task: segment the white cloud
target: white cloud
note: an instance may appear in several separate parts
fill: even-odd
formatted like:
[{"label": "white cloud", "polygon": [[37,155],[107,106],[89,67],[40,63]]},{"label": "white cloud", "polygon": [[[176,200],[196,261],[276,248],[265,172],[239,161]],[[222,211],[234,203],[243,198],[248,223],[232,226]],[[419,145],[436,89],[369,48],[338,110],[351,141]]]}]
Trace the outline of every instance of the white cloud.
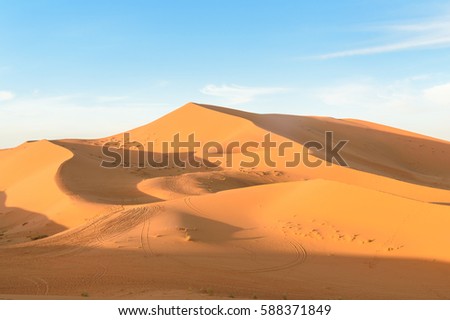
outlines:
[{"label": "white cloud", "polygon": [[257,96],[264,95],[274,94],[286,92],[289,90],[287,88],[275,87],[248,87],[233,85],[235,84],[218,86],[213,84],[209,84],[200,90],[202,94],[223,98],[229,103],[234,104],[238,104],[253,101]]},{"label": "white cloud", "polygon": [[353,109],[364,109],[367,111],[385,111],[394,108],[400,110],[414,107],[418,105],[418,93],[413,90],[407,81],[400,81],[391,83],[386,85],[374,83],[373,81],[359,81],[361,82],[347,83],[334,86],[321,88],[317,90],[315,96],[322,102],[327,105]]},{"label": "white cloud", "polygon": [[329,59],[334,58],[354,56],[363,55],[371,55],[375,54],[399,51],[418,48],[429,48],[436,47],[440,45],[450,46],[450,36],[441,37],[429,39],[415,39],[410,41],[406,41],[393,44],[371,47],[359,49],[344,51],[337,52],[328,54],[319,55],[318,58],[323,59]]},{"label": "white cloud", "polygon": [[450,23],[448,20],[450,17],[445,17],[434,21],[422,22],[414,24],[391,25],[384,28],[386,28],[391,30],[408,31],[417,31],[419,32],[433,30],[440,30],[444,32],[444,34],[449,27],[450,27]]},{"label": "white cloud", "polygon": [[361,79],[320,88],[310,91],[312,95],[308,97],[318,110],[325,108],[324,115],[340,118],[350,118],[367,120],[392,126],[445,139],[450,139],[450,131],[447,123],[450,118],[450,83],[432,84],[433,80],[425,81],[423,77],[417,76],[386,83],[378,82],[372,79]]},{"label": "white cloud", "polygon": [[15,96],[14,93],[13,93],[9,91],[0,91],[0,101],[5,101],[14,99]]},{"label": "white cloud", "polygon": [[437,85],[424,90],[424,96],[429,100],[439,105],[448,106],[450,107],[450,83],[446,83],[446,84]]},{"label": "white cloud", "polygon": [[366,79],[359,81],[345,83],[333,86],[319,88],[315,92],[314,97],[326,105],[347,108],[359,108],[370,109],[380,112],[392,112],[392,108],[408,111],[441,110],[443,105],[450,106],[450,83],[441,84],[432,86],[421,83],[418,86],[417,82],[424,79],[420,76],[395,81],[387,84],[382,84]]},{"label": "white cloud", "polygon": [[378,29],[388,31],[389,36],[399,38],[396,42],[367,47],[329,53],[316,56],[316,58],[323,59],[328,59],[353,56],[370,55],[391,52],[401,51],[415,49],[427,49],[450,46],[450,17],[445,17],[434,21],[417,23],[415,24],[410,24],[387,26]]}]

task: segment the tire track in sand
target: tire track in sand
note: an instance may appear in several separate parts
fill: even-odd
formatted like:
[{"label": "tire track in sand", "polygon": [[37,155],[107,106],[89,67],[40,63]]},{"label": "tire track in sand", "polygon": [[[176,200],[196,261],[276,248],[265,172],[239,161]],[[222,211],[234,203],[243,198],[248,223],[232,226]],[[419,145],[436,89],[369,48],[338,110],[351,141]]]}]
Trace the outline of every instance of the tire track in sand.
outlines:
[{"label": "tire track in sand", "polygon": [[142,225],[140,237],[140,241],[141,247],[144,252],[144,257],[149,257],[154,255],[154,253],[150,245],[149,236],[149,232],[150,224],[149,219],[146,219],[143,223]]},{"label": "tire track in sand", "polygon": [[36,290],[35,296],[36,295],[48,295],[49,290],[49,286],[48,282],[44,279],[39,277],[33,276],[29,276],[31,277],[23,277],[25,280],[30,282],[35,286]]},{"label": "tire track in sand", "polygon": [[296,240],[294,238],[286,240],[293,249],[294,255],[293,259],[285,263],[269,267],[258,268],[246,270],[236,270],[237,272],[244,273],[262,273],[280,271],[292,268],[302,264],[306,261],[308,255],[306,249]]},{"label": "tire track in sand", "polygon": [[144,257],[149,257],[158,255],[159,254],[155,253],[151,246],[150,242],[150,219],[157,215],[163,210],[161,206],[153,206],[150,211],[148,207],[147,206],[147,211],[145,213],[146,216],[143,222],[142,221],[142,226],[140,234],[140,243],[141,247],[144,252]]},{"label": "tire track in sand", "polygon": [[207,216],[203,214],[201,210],[196,207],[192,202],[191,197],[188,197],[184,198],[184,203],[192,210],[198,215],[201,217],[206,218],[207,218]]}]

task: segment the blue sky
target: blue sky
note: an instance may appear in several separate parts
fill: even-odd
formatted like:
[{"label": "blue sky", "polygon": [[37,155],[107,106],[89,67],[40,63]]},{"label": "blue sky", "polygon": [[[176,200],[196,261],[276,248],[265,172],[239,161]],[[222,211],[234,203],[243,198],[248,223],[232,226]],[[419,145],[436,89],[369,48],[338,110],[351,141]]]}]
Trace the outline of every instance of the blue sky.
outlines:
[{"label": "blue sky", "polygon": [[214,104],[263,113],[285,113],[362,119],[386,124],[449,140],[450,134],[450,2],[446,1],[214,1],[66,1],[6,1],[0,0],[0,109],[1,125],[0,148],[12,147],[30,139],[78,137],[82,138],[106,136],[144,124],[190,101]]}]

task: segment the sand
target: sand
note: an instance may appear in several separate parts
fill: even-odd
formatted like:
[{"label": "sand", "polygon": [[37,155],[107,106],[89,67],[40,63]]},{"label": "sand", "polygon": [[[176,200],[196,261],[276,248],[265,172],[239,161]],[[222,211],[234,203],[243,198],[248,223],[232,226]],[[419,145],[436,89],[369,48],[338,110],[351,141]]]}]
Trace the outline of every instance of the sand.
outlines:
[{"label": "sand", "polygon": [[[286,299],[450,299],[450,232],[450,142],[378,124],[357,120],[270,114],[261,115],[220,107],[190,103],[153,122],[128,132],[132,141],[170,141],[177,132],[183,139],[193,132],[201,145],[213,140],[224,146],[233,141],[262,141],[268,132],[276,143],[289,142],[299,151],[308,140],[324,142],[325,131],[334,131],[335,139],[350,140],[341,153],[350,167],[332,164],[311,168],[304,165],[288,168],[279,154],[272,152],[270,157],[278,162],[276,167],[261,163],[250,168],[239,166],[247,155],[235,150],[229,166],[170,168],[142,167],[136,150],[132,151],[129,168],[101,168],[102,146],[107,141],[123,141],[123,134],[92,140],[64,140],[27,142],[14,149],[0,150],[0,299]],[[325,153],[312,151],[311,160],[325,159]],[[153,151],[160,156],[165,151],[156,144]],[[262,157],[265,151],[260,147],[254,151]],[[145,145],[143,153],[150,152]]]}]

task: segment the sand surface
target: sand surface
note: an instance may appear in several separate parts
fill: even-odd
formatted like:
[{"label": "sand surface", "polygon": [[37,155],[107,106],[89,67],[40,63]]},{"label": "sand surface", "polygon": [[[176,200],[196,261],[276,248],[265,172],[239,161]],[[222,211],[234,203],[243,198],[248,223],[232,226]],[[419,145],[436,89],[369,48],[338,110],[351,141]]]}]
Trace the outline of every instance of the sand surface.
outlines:
[{"label": "sand surface", "polygon": [[[128,168],[101,168],[102,146],[107,141],[123,142],[123,134],[94,140],[67,140],[27,142],[15,148],[0,151],[0,299],[254,299],[450,299],[450,142],[360,120],[271,114],[262,115],[219,107],[190,103],[151,123],[129,131],[130,139],[144,143],[144,150],[132,149]],[[232,160],[226,165],[179,168],[173,165],[168,168],[143,167],[139,156],[151,152],[144,142],[155,141],[154,155],[171,157],[156,142],[172,141],[175,133],[186,139],[193,132],[201,145],[213,140],[225,146],[231,142],[262,141],[268,132],[276,143],[290,142],[297,151],[309,140],[324,143],[325,131],[333,131],[335,140],[349,140],[342,153],[349,166],[345,167],[335,163],[314,168],[305,166],[285,167],[282,155],[273,151],[269,156],[278,163],[276,167],[261,163],[249,168],[240,167],[240,161],[249,159],[241,152],[234,150]],[[310,159],[327,159],[323,151],[313,151]],[[255,152],[263,158],[264,150],[259,147]]]}]

